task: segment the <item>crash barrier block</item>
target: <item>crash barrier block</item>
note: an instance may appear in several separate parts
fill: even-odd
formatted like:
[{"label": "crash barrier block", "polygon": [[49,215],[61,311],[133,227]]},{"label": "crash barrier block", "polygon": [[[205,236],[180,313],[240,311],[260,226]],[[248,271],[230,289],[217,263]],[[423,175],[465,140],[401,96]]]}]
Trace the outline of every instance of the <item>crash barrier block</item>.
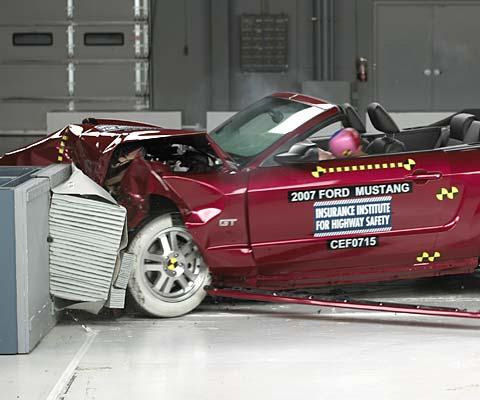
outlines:
[{"label": "crash barrier block", "polygon": [[42,169],[34,167],[0,167],[0,235],[0,254],[2,255],[0,287],[0,354],[29,353],[56,323],[56,316],[49,292],[48,219],[51,189],[64,182],[70,175],[71,165],[53,165]]},{"label": "crash barrier block", "polygon": [[50,248],[50,294],[57,299],[56,304],[60,309],[69,308],[80,309],[97,313],[102,307],[124,308],[126,290],[133,263],[133,256],[123,251],[128,241],[126,222],[126,209],[118,204],[112,196],[77,168],[73,166],[73,172],[70,178],[63,184],[54,189],[49,216]]}]

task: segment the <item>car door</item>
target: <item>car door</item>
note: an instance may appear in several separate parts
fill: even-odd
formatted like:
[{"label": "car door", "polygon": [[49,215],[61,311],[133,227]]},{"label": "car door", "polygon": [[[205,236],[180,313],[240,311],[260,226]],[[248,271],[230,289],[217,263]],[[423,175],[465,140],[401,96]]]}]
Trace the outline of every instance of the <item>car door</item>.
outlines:
[{"label": "car door", "polygon": [[435,245],[436,251],[441,255],[440,259],[449,263],[450,267],[461,268],[465,267],[468,272],[478,266],[478,257],[480,253],[480,176],[479,172],[480,146],[476,145],[457,147],[445,150],[446,161],[450,166],[449,184],[444,186],[438,197],[438,203],[440,207],[439,213],[450,220],[451,229],[439,233]]},{"label": "car door", "polygon": [[261,275],[270,276],[281,274],[291,274],[292,279],[326,283],[346,283],[371,279],[378,280],[415,275],[417,268],[424,268],[429,257],[433,257],[435,239],[439,232],[448,230],[453,215],[441,212],[442,208],[437,196],[441,189],[449,186],[448,169],[443,151],[394,154],[322,161],[316,164],[280,165],[256,168],[249,174],[248,196],[250,236],[254,255]]}]

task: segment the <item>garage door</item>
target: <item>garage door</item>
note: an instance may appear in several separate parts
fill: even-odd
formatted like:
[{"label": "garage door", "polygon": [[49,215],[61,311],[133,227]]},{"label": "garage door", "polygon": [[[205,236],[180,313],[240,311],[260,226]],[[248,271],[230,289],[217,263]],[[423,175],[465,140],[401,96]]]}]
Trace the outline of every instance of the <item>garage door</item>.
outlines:
[{"label": "garage door", "polygon": [[149,107],[148,82],[149,60],[149,0],[103,0],[100,8],[97,0],[53,0],[46,2],[33,2],[29,0],[2,0],[2,12],[0,16],[0,112],[0,133],[11,134],[44,134],[46,130],[46,112],[60,110],[83,110],[87,109],[114,110],[141,110]]}]

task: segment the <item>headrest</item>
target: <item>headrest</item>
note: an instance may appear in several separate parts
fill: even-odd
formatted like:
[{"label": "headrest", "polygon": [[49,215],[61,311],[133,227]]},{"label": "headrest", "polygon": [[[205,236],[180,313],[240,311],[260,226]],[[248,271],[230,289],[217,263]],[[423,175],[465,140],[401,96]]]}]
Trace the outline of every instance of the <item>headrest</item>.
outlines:
[{"label": "headrest", "polygon": [[400,129],[384,108],[378,103],[372,103],[368,106],[367,111],[370,119],[373,125],[378,131],[386,133],[396,133],[400,132]]},{"label": "headrest", "polygon": [[456,115],[451,118],[450,125],[450,138],[456,139],[461,141],[465,140],[464,139],[468,129],[474,120],[475,118],[472,114],[461,113]]},{"label": "headrest", "polygon": [[480,141],[480,121],[473,121],[468,128],[464,138],[463,142],[469,144],[476,143]]},{"label": "headrest", "polygon": [[366,128],[359,115],[352,105],[348,104],[350,103],[345,103],[343,106],[344,112],[346,116],[351,127],[358,131],[361,134],[366,132]]}]

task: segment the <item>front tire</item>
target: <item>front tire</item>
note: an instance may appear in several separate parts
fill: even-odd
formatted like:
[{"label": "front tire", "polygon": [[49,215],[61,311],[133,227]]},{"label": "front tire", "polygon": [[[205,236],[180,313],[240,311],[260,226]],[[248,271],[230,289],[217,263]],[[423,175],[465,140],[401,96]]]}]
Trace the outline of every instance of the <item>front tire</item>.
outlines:
[{"label": "front tire", "polygon": [[133,270],[128,286],[131,294],[141,311],[156,317],[176,317],[188,313],[194,309],[202,302],[206,295],[204,287],[210,283],[210,275],[198,248],[195,244],[190,234],[181,222],[178,214],[168,213],[155,218],[141,229],[131,241],[128,251],[135,255]]}]

